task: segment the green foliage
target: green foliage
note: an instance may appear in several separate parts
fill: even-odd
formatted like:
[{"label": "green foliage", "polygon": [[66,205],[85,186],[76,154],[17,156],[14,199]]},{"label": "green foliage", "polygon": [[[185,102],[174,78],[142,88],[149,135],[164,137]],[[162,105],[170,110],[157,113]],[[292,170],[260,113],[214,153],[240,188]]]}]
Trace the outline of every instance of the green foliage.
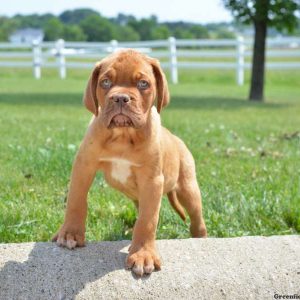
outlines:
[{"label": "green foliage", "polygon": [[67,41],[86,41],[87,37],[84,33],[80,26],[76,25],[66,25],[64,26],[63,35],[63,39],[65,39]]},{"label": "green foliage", "polygon": [[298,23],[297,27],[293,33],[293,35],[298,36],[300,36],[300,18],[298,19]]},{"label": "green foliage", "polygon": [[64,27],[63,23],[60,22],[60,20],[54,17],[54,18],[49,19],[46,23],[44,27],[45,39],[47,41],[53,41],[58,39],[62,37],[64,32]]},{"label": "green foliage", "polygon": [[209,38],[209,33],[206,27],[205,26],[197,25],[192,25],[190,29],[190,31],[194,36],[194,38],[199,39],[204,39]]},{"label": "green foliage", "polygon": [[286,29],[291,32],[297,27],[298,23],[297,12],[299,13],[300,7],[300,0],[233,0],[223,0],[226,7],[232,11],[234,17],[238,20],[243,23],[249,24],[253,22],[266,22],[268,26],[272,26],[279,30]]},{"label": "green foliage", "polygon": [[152,31],[152,38],[155,40],[166,39],[171,36],[169,29],[166,25],[157,25]]},{"label": "green foliage", "polygon": [[176,28],[174,32],[174,37],[180,39],[192,39],[193,37],[193,35],[188,29]]},{"label": "green foliage", "polygon": [[108,19],[104,18],[99,15],[90,15],[81,22],[80,25],[83,30],[84,33],[87,37],[87,41],[108,41],[113,39],[114,37],[114,26]]},{"label": "green foliage", "polygon": [[[232,38],[236,37],[234,33],[228,30],[229,23],[220,23],[203,25],[179,21],[180,22],[167,22],[159,23],[156,16],[151,16],[147,18],[138,19],[131,15],[119,14],[114,18],[110,19],[100,15],[96,10],[82,8],[84,9],[66,10],[58,16],[51,14],[16,15],[10,18],[4,17],[0,17],[0,40],[7,41],[10,34],[17,29],[32,27],[45,30],[45,40],[54,40],[59,38],[63,38],[70,41],[108,41],[112,39],[123,41],[166,39],[171,35],[179,39]],[[296,0],[280,1],[270,0],[270,10],[268,12],[269,23],[279,29],[284,29],[289,30],[297,26],[296,35],[300,29],[299,20],[297,21],[294,16],[295,6],[300,0]],[[259,0],[255,1],[245,0],[240,1],[236,0],[224,0],[225,5],[232,10],[235,17],[241,22],[250,23],[256,10],[256,3],[269,0]]]},{"label": "green foliage", "polygon": [[136,41],[140,40],[140,36],[139,35],[132,27],[125,25],[124,26],[120,26],[116,27],[117,36],[114,36],[115,39],[119,41]]},{"label": "green foliage", "polygon": [[19,22],[16,20],[3,17],[0,16],[0,41],[7,41],[8,36],[16,30],[19,26]]},{"label": "green foliage", "polygon": [[171,35],[179,39],[203,39],[210,38],[211,36],[209,32],[208,27],[203,25],[190,23],[180,22],[166,22],[168,23],[164,23],[169,29]]},{"label": "green foliage", "polygon": [[236,38],[236,34],[234,32],[230,31],[229,30],[224,28],[221,28],[215,31],[215,37],[218,39],[232,39]]},{"label": "green foliage", "polygon": [[99,14],[97,11],[90,9],[77,9],[73,10],[67,10],[60,14],[59,17],[59,18],[63,23],[68,24],[78,24],[85,19],[90,16],[97,15],[95,16],[99,16]]},{"label": "green foliage", "polygon": [[132,19],[134,20],[129,20],[128,25],[134,29],[139,35],[142,41],[143,40],[152,40],[154,39],[153,34],[153,30],[157,25],[157,20],[155,16],[151,16],[153,17],[147,18],[149,19],[143,18],[140,20]]},{"label": "green foliage", "polygon": [[18,27],[21,28],[31,27],[36,28],[42,28],[50,19],[57,18],[52,14],[51,14],[47,13],[49,14],[37,15],[39,14],[23,15],[17,15],[11,18],[13,20],[17,21],[19,25]]},{"label": "green foliage", "polygon": [[113,22],[121,26],[127,25],[130,21],[133,21],[137,19],[132,15],[128,15],[120,13],[117,16],[117,17],[111,19],[112,21]]},{"label": "green foliage", "polygon": [[[180,84],[171,86],[171,103],[162,113],[162,123],[174,133],[183,139],[192,152],[196,162],[197,176],[202,191],[204,214],[210,236],[225,237],[253,235],[295,234],[300,233],[300,117],[300,71],[270,71],[267,78],[266,103],[251,103],[245,100],[247,92],[249,74],[247,73],[247,84],[242,87],[235,86],[235,71],[188,70],[180,72]],[[1,134],[0,153],[0,242],[48,241],[62,223],[72,162],[91,116],[82,106],[82,96],[90,70],[69,70],[67,80],[58,79],[56,70],[44,69],[42,80],[34,80],[30,69],[26,70],[0,69],[0,130]],[[122,194],[107,186],[102,175],[98,174],[89,193],[89,208],[87,224],[87,240],[107,240],[130,239],[136,215],[134,205]],[[189,238],[188,224],[181,221],[165,198],[162,204],[157,238]]]}]

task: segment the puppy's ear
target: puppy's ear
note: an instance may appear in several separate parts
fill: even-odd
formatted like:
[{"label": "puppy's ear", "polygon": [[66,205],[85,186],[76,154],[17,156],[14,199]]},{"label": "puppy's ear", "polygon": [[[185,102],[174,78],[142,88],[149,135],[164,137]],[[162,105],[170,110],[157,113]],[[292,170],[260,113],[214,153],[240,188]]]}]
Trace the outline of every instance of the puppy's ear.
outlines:
[{"label": "puppy's ear", "polygon": [[166,77],[160,65],[159,61],[155,59],[150,59],[150,63],[152,66],[156,81],[156,86],[157,92],[156,96],[157,100],[157,111],[160,113],[163,107],[167,106],[169,102],[169,91],[167,82]]},{"label": "puppy's ear", "polygon": [[88,81],[83,99],[83,102],[87,109],[95,115],[97,116],[98,114],[98,108],[99,106],[97,97],[96,92],[98,79],[101,67],[101,63],[97,63]]}]

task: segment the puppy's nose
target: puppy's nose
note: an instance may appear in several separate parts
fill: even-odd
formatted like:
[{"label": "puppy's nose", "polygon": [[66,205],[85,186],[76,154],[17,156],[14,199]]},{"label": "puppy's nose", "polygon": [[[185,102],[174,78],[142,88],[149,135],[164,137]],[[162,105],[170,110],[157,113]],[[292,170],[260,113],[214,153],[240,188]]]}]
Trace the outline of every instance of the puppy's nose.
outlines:
[{"label": "puppy's nose", "polygon": [[130,101],[130,99],[129,95],[125,94],[117,94],[113,96],[113,101],[115,102],[122,103],[126,103]]}]

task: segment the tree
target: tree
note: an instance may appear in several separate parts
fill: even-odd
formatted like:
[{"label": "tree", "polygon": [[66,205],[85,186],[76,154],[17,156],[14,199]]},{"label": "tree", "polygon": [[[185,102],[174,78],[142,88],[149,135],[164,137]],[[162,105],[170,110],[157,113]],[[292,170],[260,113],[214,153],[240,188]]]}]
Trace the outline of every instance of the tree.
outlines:
[{"label": "tree", "polygon": [[136,21],[136,18],[132,15],[128,15],[121,13],[120,13],[116,16],[118,17],[113,18],[112,21],[119,25],[123,26],[127,25],[130,21]]},{"label": "tree", "polygon": [[225,28],[220,28],[215,31],[216,38],[221,39],[234,39],[236,38],[236,34],[232,31],[229,30]]},{"label": "tree", "polygon": [[191,33],[195,36],[193,37],[197,39],[202,39],[209,38],[209,34],[207,28],[205,26],[199,25],[193,25],[190,29]]},{"label": "tree", "polygon": [[117,26],[116,31],[116,36],[114,36],[114,38],[120,41],[136,41],[140,40],[140,36],[139,35],[132,27],[125,25],[123,26]]},{"label": "tree", "polygon": [[194,39],[194,34],[188,29],[177,27],[174,31],[173,33],[175,37],[175,38],[180,39]]},{"label": "tree", "polygon": [[80,26],[83,30],[86,36],[88,41],[109,41],[113,39],[116,34],[114,24],[109,21],[108,19],[104,18],[99,15],[90,15],[90,16],[84,19],[80,24]]},{"label": "tree", "polygon": [[157,18],[154,16],[149,17],[151,18],[142,18],[141,20],[131,19],[128,21],[128,25],[134,29],[139,35],[142,41],[143,40],[152,40],[154,39],[152,33],[154,28],[157,27]]},{"label": "tree", "polygon": [[8,41],[9,35],[15,31],[19,26],[19,22],[13,19],[8,19],[10,18],[0,16],[0,41]]},{"label": "tree", "polygon": [[249,100],[263,101],[264,93],[264,81],[265,59],[265,50],[267,31],[268,27],[274,27],[279,30],[287,29],[288,31],[292,31],[297,25],[297,18],[296,14],[300,7],[300,0],[223,0],[226,7],[232,11],[234,17],[239,21],[246,24],[253,23],[255,32],[253,51],[252,66],[251,84],[249,96]]},{"label": "tree", "polygon": [[53,41],[59,39],[63,37],[64,27],[64,26],[60,21],[58,18],[54,17],[47,21],[44,27],[45,39],[47,41]]},{"label": "tree", "polygon": [[67,41],[86,41],[87,37],[82,30],[78,25],[65,25],[64,27],[63,34],[63,38]]},{"label": "tree", "polygon": [[159,25],[153,29],[151,33],[153,39],[158,40],[166,39],[170,37],[170,32],[167,26],[165,25]]},{"label": "tree", "polygon": [[88,17],[92,15],[100,16],[98,15],[100,14],[96,11],[91,9],[86,9],[85,8],[81,9],[67,10],[60,14],[59,17],[59,18],[63,23],[68,24],[77,24],[79,23]]},{"label": "tree", "polygon": [[44,27],[47,22],[51,19],[56,18],[53,14],[48,13],[46,14],[40,15],[36,14],[26,15],[22,15],[18,14],[13,17],[11,18],[19,23],[19,28],[25,28],[29,27],[36,28],[40,28]]}]

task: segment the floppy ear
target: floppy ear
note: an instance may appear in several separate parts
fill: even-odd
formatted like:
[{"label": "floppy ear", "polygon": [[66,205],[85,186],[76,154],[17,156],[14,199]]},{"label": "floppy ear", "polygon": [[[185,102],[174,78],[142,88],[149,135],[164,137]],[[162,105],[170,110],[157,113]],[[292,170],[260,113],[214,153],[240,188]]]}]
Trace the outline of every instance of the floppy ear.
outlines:
[{"label": "floppy ear", "polygon": [[83,99],[83,102],[87,109],[91,112],[97,116],[98,114],[98,106],[99,108],[98,100],[96,94],[97,85],[99,73],[101,68],[101,63],[98,63],[95,67],[88,81]]},{"label": "floppy ear", "polygon": [[156,97],[157,99],[157,111],[160,113],[163,107],[167,106],[169,102],[169,91],[167,82],[166,77],[160,65],[159,61],[155,59],[151,59],[150,62],[152,66],[156,81],[156,85],[157,93]]}]

